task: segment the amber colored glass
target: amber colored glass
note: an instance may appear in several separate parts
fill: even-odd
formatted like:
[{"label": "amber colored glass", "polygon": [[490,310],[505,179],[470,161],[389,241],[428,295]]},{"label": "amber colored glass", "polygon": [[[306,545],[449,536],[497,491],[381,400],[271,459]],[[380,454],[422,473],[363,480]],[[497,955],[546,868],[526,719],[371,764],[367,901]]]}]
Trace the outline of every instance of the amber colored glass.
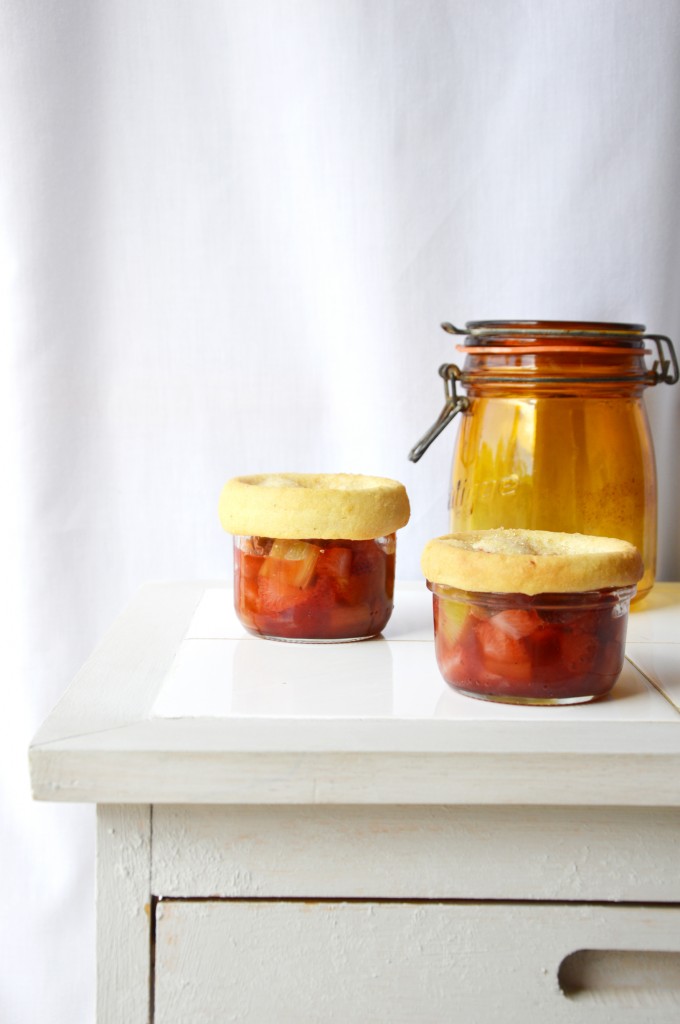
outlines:
[{"label": "amber colored glass", "polygon": [[461,350],[467,352],[462,378],[470,404],[462,417],[453,463],[450,505],[452,531],[504,527],[539,529],[611,536],[628,540],[640,550],[646,571],[638,586],[638,599],[647,593],[655,581],[657,497],[654,451],[641,393],[651,379],[644,361],[642,329],[631,329],[629,335],[583,337],[582,329],[588,325],[563,325],[560,339],[514,334],[511,329],[481,340],[473,336]]}]

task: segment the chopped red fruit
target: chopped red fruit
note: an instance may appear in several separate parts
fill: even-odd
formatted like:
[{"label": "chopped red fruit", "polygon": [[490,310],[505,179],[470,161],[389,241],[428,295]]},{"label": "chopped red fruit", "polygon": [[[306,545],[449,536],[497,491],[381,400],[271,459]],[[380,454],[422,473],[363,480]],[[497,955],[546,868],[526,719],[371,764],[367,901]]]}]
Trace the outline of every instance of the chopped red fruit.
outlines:
[{"label": "chopped red fruit", "polygon": [[256,579],[260,570],[262,562],[261,557],[250,554],[240,553],[240,558],[239,563],[241,575],[248,579]]},{"label": "chopped red fruit", "polygon": [[331,640],[356,639],[376,635],[384,628],[392,611],[395,553],[394,535],[374,541],[318,540],[272,540],[258,537],[259,556],[250,538],[237,538],[235,545],[235,605],[239,617],[247,629],[260,635],[295,640]]},{"label": "chopped red fruit", "polygon": [[482,663],[487,672],[510,681],[525,683],[531,678],[532,670],[530,648],[523,640],[525,634],[519,638],[508,631],[506,622],[498,624],[497,620],[507,613],[502,613],[478,624],[477,633]]},{"label": "chopped red fruit", "polygon": [[268,555],[261,560],[259,575],[280,581],[284,587],[288,585],[300,588],[306,587],[312,579],[320,553],[320,549],[317,545],[303,541],[295,541],[275,540]]},{"label": "chopped red fruit", "polygon": [[613,591],[601,591],[583,608],[568,595],[541,595],[535,599],[520,595],[506,595],[508,607],[504,608],[498,597],[485,601],[481,594],[478,601],[449,599],[435,595],[435,644],[438,663],[445,680],[452,686],[480,696],[499,697],[505,700],[552,701],[594,698],[608,693],[620,673],[623,661],[626,617],[615,611],[618,599]]},{"label": "chopped red fruit", "polygon": [[379,541],[374,540],[352,541],[352,570],[353,574],[357,574],[372,573],[384,563],[385,553],[380,546]]},{"label": "chopped red fruit", "polygon": [[578,673],[591,671],[598,653],[599,647],[597,634],[575,630],[565,629],[562,634],[562,640],[561,649],[563,662],[571,672]]},{"label": "chopped red fruit", "polygon": [[317,573],[321,576],[331,576],[340,584],[347,581],[350,577],[352,566],[352,550],[347,547],[335,546],[322,549],[320,553],[316,569]]},{"label": "chopped red fruit", "polygon": [[270,616],[296,607],[300,604],[309,603],[311,591],[290,584],[279,576],[270,576],[260,575],[257,588],[257,607],[261,613]]},{"label": "chopped red fruit", "polygon": [[520,639],[528,636],[542,625],[542,620],[534,609],[511,608],[497,613],[490,618],[494,628],[515,639]]}]

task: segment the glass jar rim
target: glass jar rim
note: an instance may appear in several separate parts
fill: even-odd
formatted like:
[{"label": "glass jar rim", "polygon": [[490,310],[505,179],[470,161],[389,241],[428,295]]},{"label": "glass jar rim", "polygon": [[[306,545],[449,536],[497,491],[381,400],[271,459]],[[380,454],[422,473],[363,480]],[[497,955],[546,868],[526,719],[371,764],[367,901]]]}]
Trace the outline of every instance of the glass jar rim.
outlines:
[{"label": "glass jar rim", "polygon": [[[456,346],[458,351],[468,356],[504,355],[509,352],[513,357],[522,355],[583,356],[588,358],[594,354],[609,358],[628,359],[626,373],[613,375],[615,383],[620,377],[625,381],[635,377],[648,384],[647,371],[640,357],[653,354],[653,349],[644,347],[647,340],[655,340],[657,336],[646,335],[644,324],[591,321],[524,320],[481,320],[467,322],[464,330],[447,323],[441,325],[447,332],[465,336],[463,343]],[[660,347],[660,340],[655,343]]]},{"label": "glass jar rim", "polygon": [[497,606],[499,611],[514,604],[529,605],[536,608],[551,608],[578,607],[582,609],[599,606],[608,601],[630,601],[635,595],[637,584],[624,584],[619,587],[603,587],[599,590],[563,591],[554,591],[543,594],[523,594],[519,592],[501,591],[480,591],[464,590],[430,580],[425,580],[427,589],[437,597],[452,601],[458,601],[463,604],[485,604],[490,607]]},{"label": "glass jar rim", "polygon": [[508,607],[514,602],[537,608],[560,608],[571,607],[583,609],[600,606],[607,601],[624,601],[632,599],[637,589],[637,584],[624,585],[584,591],[547,592],[534,595],[506,592],[469,591],[426,579],[426,586],[435,596],[468,604],[485,604],[489,606],[497,606],[500,611]]},{"label": "glass jar rim", "polygon": [[641,338],[645,331],[645,325],[637,323],[629,323],[598,321],[530,320],[510,319],[506,320],[478,320],[466,322],[465,333],[478,339],[488,335],[511,334],[519,334],[523,336],[554,337],[576,336],[589,337],[616,337]]}]

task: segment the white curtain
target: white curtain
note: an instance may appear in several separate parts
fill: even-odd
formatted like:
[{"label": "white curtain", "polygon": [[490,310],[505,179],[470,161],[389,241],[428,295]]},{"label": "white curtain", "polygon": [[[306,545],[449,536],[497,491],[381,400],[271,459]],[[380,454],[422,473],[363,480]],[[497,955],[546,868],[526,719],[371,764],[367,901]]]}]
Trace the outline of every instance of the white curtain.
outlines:
[{"label": "white curtain", "polygon": [[[2,725],[2,875],[7,889],[2,914],[0,1020],[82,1024],[94,1020],[93,820],[93,809],[30,803],[26,756],[29,737],[138,584],[160,578],[228,578],[231,554],[215,513],[220,486],[232,474],[273,470],[357,471],[397,477],[410,491],[414,518],[399,540],[398,576],[417,578],[419,553],[427,537],[444,532],[453,426],[416,467],[405,456],[443,403],[437,367],[455,354],[438,321],[502,317],[637,320],[680,341],[680,5],[674,0],[26,0],[0,0],[0,310],[3,477],[1,549],[5,665]],[[647,395],[660,469],[660,576],[679,577],[680,389],[660,386]]]}]

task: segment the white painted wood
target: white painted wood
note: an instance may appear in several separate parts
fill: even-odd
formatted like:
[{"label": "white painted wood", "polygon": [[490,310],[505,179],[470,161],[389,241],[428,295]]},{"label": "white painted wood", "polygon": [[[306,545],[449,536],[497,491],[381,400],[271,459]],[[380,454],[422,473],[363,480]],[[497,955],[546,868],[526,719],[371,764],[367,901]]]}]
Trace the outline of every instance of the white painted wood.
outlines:
[{"label": "white painted wood", "polygon": [[[40,799],[108,802],[273,803],[455,803],[680,805],[680,721],[677,710],[629,663],[610,700],[579,708],[529,709],[469,700],[448,690],[433,667],[432,641],[403,639],[334,646],[282,645],[251,638],[246,641],[183,640],[205,591],[202,584],[145,587],[80,674],[37,737],[31,752],[33,792]],[[236,709],[222,716],[153,718],[151,709],[166,680],[176,678],[182,650],[218,647],[241,643],[247,655],[241,679],[236,678]],[[186,708],[190,711],[191,695],[208,675],[214,693],[229,682],[211,656],[190,666],[181,678]],[[422,695],[429,685],[437,690],[436,703],[422,704]],[[284,665],[291,696],[284,696],[278,683]],[[423,594],[411,589],[409,599],[423,601]],[[407,634],[414,625],[407,615]]]},{"label": "white painted wood", "polygon": [[628,646],[628,656],[638,669],[666,698],[673,707],[680,712],[680,643],[633,643]]},{"label": "white painted wood", "polygon": [[[254,902],[168,902],[160,904],[155,1022],[357,1020],[479,1021],[480,997],[486,1020],[525,1021],[528,992],[533,1021],[638,1021],[619,991],[622,978],[643,978],[633,997],[661,1020],[676,996],[667,983],[674,961],[611,956],[574,958],[587,990],[568,1000],[555,987],[559,960],[579,948],[675,950],[680,930],[676,908],[474,903],[469,900],[679,901],[680,717],[671,700],[676,678],[675,647],[680,587],[661,587],[636,615],[629,661],[611,699],[585,708],[526,709],[469,701],[446,689],[434,666],[429,597],[420,587],[403,588],[388,639],[351,646],[303,647],[212,634],[228,590],[196,583],[144,587],[78,676],[34,741],[30,756],[34,794],[41,799],[98,801],[98,813],[98,1023],[151,1021],[151,893],[164,897],[268,897]],[[283,903],[280,897],[459,900],[466,903]]]},{"label": "white painted wood", "polygon": [[128,608],[122,613],[75,678],[34,738],[31,747],[38,747],[51,741],[115,728],[146,718],[173,659],[206,585],[197,583],[146,584],[137,592]]},{"label": "white painted wood", "polygon": [[568,957],[562,962],[558,976],[562,990],[573,999],[589,1001],[596,997],[601,1001],[616,1002],[621,1000],[622,995],[635,993],[637,1005],[641,1008],[640,994],[646,991],[652,995],[651,1003],[663,992],[668,1003],[676,1002],[680,997],[680,956],[676,953],[621,950],[580,950]]},{"label": "white painted wood", "polygon": [[412,723],[379,723],[375,730],[366,722],[319,722],[187,720],[145,723],[50,744],[33,752],[33,794],[42,799],[104,802],[189,803],[403,803],[552,804],[680,806],[680,731],[676,723],[612,723],[608,730],[593,723],[539,728],[520,723],[508,730],[506,723],[462,723],[457,729],[444,722]]},{"label": "white painted wood", "polygon": [[157,905],[156,1024],[235,1021],[270,1022],[278,1024],[345,1024],[350,1021],[477,1024],[542,1022],[592,1024],[640,1024],[641,1020],[676,1024],[680,1010],[680,992],[666,973],[647,975],[644,956],[633,957],[637,987],[627,988],[619,978],[604,987],[591,973],[590,986],[575,999],[567,997],[558,986],[559,965],[568,954],[581,949],[680,951],[680,908],[521,904],[426,904],[238,901],[166,902]]},{"label": "white painted wood", "polygon": [[151,808],[147,806],[111,806],[98,808],[97,821],[97,1024],[148,1024],[151,1020],[150,991],[152,965],[151,960]]},{"label": "white painted wood", "polygon": [[680,845],[680,816],[676,810],[652,808],[500,807],[273,807],[157,806],[154,810],[153,892],[163,897],[338,897],[628,901],[680,903],[678,856]]},{"label": "white painted wood", "polygon": [[[645,730],[645,750],[633,728],[618,734],[617,751],[592,751],[596,734],[570,753],[547,751],[529,753],[515,750],[439,752],[315,752],[301,744],[296,751],[267,753],[224,749],[225,737],[203,720],[191,731],[185,723],[174,735],[169,722],[160,738],[156,727],[150,735],[142,725],[118,732],[115,750],[106,750],[106,736],[94,737],[98,742],[89,746],[85,739],[43,749],[33,757],[34,796],[41,799],[101,802],[272,804],[460,804],[680,806],[680,757],[676,725],[658,725]],[[486,743],[495,737],[501,746],[505,737],[497,731],[484,737]],[[314,746],[313,730],[308,731],[308,745]]]}]

